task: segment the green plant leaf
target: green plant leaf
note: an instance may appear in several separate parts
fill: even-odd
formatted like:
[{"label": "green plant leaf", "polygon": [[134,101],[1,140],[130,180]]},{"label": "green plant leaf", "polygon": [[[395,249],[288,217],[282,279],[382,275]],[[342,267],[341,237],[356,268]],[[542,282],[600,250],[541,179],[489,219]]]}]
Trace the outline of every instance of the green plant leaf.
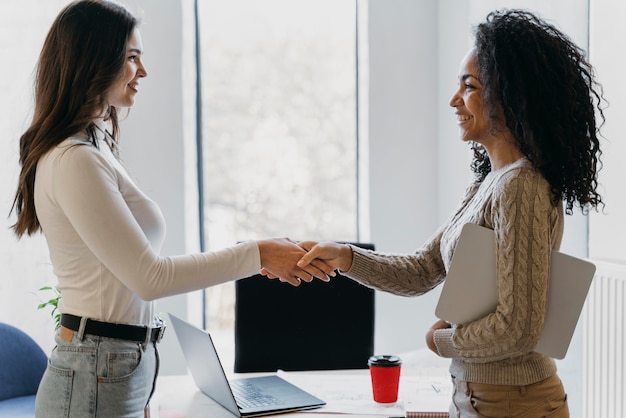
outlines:
[{"label": "green plant leaf", "polygon": [[58,311],[58,305],[61,298],[61,293],[57,288],[49,286],[45,286],[38,289],[41,291],[53,291],[56,296],[45,302],[38,304],[37,309],[43,309],[49,306],[53,309],[51,311],[51,315],[55,320],[55,325],[56,323],[55,329],[58,329],[60,325],[61,314]]}]

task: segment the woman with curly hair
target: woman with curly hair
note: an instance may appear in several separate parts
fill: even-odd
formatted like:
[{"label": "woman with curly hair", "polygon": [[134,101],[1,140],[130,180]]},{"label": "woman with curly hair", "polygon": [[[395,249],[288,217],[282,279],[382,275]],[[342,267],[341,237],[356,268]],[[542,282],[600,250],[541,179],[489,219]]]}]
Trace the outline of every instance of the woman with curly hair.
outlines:
[{"label": "woman with curly hair", "polygon": [[458,88],[449,103],[454,108],[462,140],[471,144],[474,152],[472,168],[476,176],[457,209],[429,240],[413,254],[404,255],[369,252],[350,245],[307,242],[300,244],[311,251],[299,262],[302,267],[314,259],[323,260],[353,279],[377,289],[405,296],[420,295],[438,286],[445,279],[463,224],[474,223],[494,230],[497,248],[498,304],[495,312],[470,323],[455,326],[440,320],[427,332],[427,346],[439,356],[451,359],[450,371],[455,385],[450,417],[569,417],[566,393],[558,376],[554,359],[534,351],[541,335],[545,317],[551,251],[559,249],[563,234],[565,212],[572,214],[575,204],[584,212],[604,204],[596,189],[600,154],[596,113],[603,119],[601,89],[594,79],[593,71],[583,52],[561,31],[525,10],[493,11],[475,30],[475,45],[461,62]]}]

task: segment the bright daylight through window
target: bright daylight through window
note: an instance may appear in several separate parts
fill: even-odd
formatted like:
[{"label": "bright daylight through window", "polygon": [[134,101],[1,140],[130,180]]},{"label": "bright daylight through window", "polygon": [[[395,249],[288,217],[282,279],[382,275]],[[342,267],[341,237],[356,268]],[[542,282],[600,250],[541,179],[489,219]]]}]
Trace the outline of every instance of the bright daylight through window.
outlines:
[{"label": "bright daylight through window", "polygon": [[[199,18],[202,115],[204,234],[207,250],[223,248],[239,241],[257,238],[285,236],[295,239],[316,239],[354,241],[357,237],[357,137],[356,0],[290,0],[238,1],[204,0],[199,2]],[[230,283],[207,289],[206,300],[207,326],[214,334],[221,329],[233,330],[234,285]]]}]

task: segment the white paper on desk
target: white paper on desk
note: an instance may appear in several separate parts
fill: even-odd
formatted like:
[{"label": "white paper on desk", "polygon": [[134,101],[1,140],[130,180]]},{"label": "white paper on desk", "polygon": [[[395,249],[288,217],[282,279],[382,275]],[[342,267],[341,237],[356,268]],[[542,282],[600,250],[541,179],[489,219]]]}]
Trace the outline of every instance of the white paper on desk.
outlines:
[{"label": "white paper on desk", "polygon": [[411,385],[410,391],[404,399],[405,412],[448,412],[452,397],[452,384],[449,378],[443,378],[433,377],[423,378],[415,378],[406,383]]},{"label": "white paper on desk", "polygon": [[309,413],[339,413],[363,415],[405,416],[404,400],[410,400],[419,404],[426,398],[431,397],[434,393],[439,398],[447,397],[449,403],[451,391],[445,385],[451,386],[449,380],[434,377],[412,376],[402,376],[399,388],[398,402],[391,404],[384,404],[376,403],[373,399],[370,374],[316,374],[278,371],[279,376],[318,397],[327,403],[324,407],[305,411]]},{"label": "white paper on desk", "polygon": [[368,415],[399,416],[404,416],[404,407],[402,402],[397,402],[393,404],[378,404],[373,399],[370,374],[313,374],[278,371],[280,377],[305,390],[325,401],[326,405],[320,408],[305,411],[309,413],[338,413]]}]

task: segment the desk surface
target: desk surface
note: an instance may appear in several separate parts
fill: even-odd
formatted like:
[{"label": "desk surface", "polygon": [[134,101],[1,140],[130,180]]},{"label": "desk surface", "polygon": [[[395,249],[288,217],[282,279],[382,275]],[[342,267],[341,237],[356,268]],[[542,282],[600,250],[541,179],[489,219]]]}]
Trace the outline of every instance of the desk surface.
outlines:
[{"label": "desk surface", "polygon": [[[365,383],[369,377],[369,370],[354,370],[310,372],[289,372],[282,376],[327,401],[327,396],[298,383],[297,379],[302,377],[306,381],[325,379],[331,383],[336,379],[336,383],[341,384],[342,379],[355,379],[358,384],[346,389],[345,395],[349,402],[359,397],[360,412],[356,413],[361,417],[381,418],[381,416],[398,416],[403,415],[403,400],[412,398],[417,391],[417,382],[444,381],[449,381],[447,368],[437,367],[418,369],[403,367],[401,376],[399,398],[398,403],[390,408],[390,414],[381,412],[380,405],[375,403],[371,398],[371,386],[367,387]],[[198,418],[202,417],[223,418],[233,418],[233,415],[199,391],[190,375],[181,376],[160,376],[158,380],[155,395],[152,402],[151,418]],[[327,404],[331,411],[318,410],[287,413],[278,415],[286,418],[301,417],[316,418],[346,417],[346,413],[336,413],[333,409],[337,403],[335,399]],[[234,378],[242,376],[247,377],[261,374],[242,374],[228,376]],[[363,413],[363,407],[371,409],[374,414],[368,415]],[[447,398],[448,394],[440,394]]]}]

